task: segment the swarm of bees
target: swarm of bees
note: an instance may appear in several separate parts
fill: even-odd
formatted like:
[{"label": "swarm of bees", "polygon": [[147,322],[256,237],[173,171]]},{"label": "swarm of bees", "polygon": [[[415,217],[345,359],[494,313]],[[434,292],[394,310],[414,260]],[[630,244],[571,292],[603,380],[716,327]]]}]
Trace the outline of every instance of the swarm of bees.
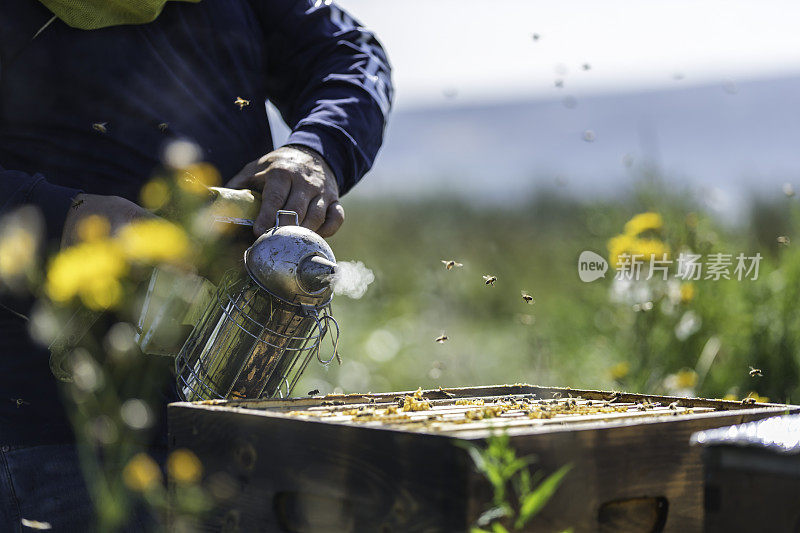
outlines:
[{"label": "swarm of bees", "polygon": [[241,110],[246,106],[250,106],[250,101],[243,98],[239,96],[238,95],[234,101],[234,102],[239,108]]}]

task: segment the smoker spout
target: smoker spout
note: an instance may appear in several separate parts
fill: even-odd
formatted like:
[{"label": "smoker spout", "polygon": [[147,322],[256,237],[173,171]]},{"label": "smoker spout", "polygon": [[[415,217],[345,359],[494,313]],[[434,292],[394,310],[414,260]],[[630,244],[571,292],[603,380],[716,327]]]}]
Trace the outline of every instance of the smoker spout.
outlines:
[{"label": "smoker spout", "polygon": [[328,287],[336,270],[337,264],[321,256],[311,256],[302,260],[298,267],[297,278],[302,289],[311,294],[321,291]]}]

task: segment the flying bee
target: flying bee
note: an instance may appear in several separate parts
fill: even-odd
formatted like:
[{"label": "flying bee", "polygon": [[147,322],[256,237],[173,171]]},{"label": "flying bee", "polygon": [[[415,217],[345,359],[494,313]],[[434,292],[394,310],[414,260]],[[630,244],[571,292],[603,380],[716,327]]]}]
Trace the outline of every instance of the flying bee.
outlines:
[{"label": "flying bee", "polygon": [[307,395],[310,396],[318,395],[321,392],[317,389],[312,389],[314,390],[310,390]]},{"label": "flying bee", "polygon": [[763,377],[763,374],[761,369],[755,368],[751,366],[750,365],[749,376],[752,377]]},{"label": "flying bee", "polygon": [[559,79],[555,80],[554,84],[556,88],[563,88],[564,85],[563,80]]},{"label": "flying bee", "polygon": [[242,111],[243,107],[248,106],[250,105],[250,101],[243,98],[239,96],[238,95],[234,101],[234,102],[239,108]]},{"label": "flying bee", "polygon": [[449,338],[443,331],[442,334],[434,340],[438,343],[441,344],[442,344],[448,340]]},{"label": "flying bee", "polygon": [[168,123],[164,122],[160,123],[159,123],[157,127],[162,134],[165,134],[167,131],[169,127]]},{"label": "flying bee", "polygon": [[790,238],[787,236],[780,236],[776,239],[778,244],[782,245],[787,246],[790,244]]},{"label": "flying bee", "polygon": [[492,275],[484,275],[482,276],[484,280],[486,285],[489,285],[494,286],[494,284],[497,280],[497,277]]},{"label": "flying bee", "polygon": [[591,69],[591,65],[588,63],[584,63],[582,66],[583,70],[586,71],[590,70]]},{"label": "flying bee", "polygon": [[93,130],[101,134],[107,134],[108,132],[107,126],[108,122],[99,122],[97,123],[93,123],[92,126]]},{"label": "flying bee", "polygon": [[531,304],[535,303],[533,296],[528,293],[522,290],[521,295],[522,298],[526,303]]},{"label": "flying bee", "polygon": [[84,201],[85,200],[81,199],[76,201],[70,206],[74,209],[77,209],[80,205],[84,203]]},{"label": "flying bee", "polygon": [[537,33],[533,33],[532,36],[533,41],[538,41],[540,39],[540,35]]},{"label": "flying bee", "polygon": [[453,260],[441,260],[447,270],[451,270],[455,267],[458,268],[463,267],[463,264],[457,262]]}]

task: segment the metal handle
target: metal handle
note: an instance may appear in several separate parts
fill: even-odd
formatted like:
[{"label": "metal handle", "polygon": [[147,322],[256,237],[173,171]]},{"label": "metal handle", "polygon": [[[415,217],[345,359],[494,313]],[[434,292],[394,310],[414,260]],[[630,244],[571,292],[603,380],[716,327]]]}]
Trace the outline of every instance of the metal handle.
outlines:
[{"label": "metal handle", "polygon": [[295,225],[299,225],[299,218],[298,214],[294,211],[288,210],[278,210],[276,214],[276,220],[275,227],[280,227],[280,215],[294,215],[295,219]]}]

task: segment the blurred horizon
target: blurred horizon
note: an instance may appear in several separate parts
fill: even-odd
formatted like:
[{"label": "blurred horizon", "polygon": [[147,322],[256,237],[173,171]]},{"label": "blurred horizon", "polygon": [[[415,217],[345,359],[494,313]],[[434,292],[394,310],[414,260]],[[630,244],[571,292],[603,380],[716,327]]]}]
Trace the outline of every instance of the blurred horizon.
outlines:
[{"label": "blurred horizon", "polygon": [[[538,191],[553,189],[578,198],[613,197],[631,189],[634,175],[652,170],[676,187],[687,188],[723,219],[732,222],[753,198],[777,193],[800,174],[795,142],[800,136],[800,122],[790,118],[800,104],[800,42],[791,14],[800,15],[800,5],[783,1],[751,2],[674,2],[609,0],[600,7],[587,0],[559,3],[524,0],[481,1],[477,0],[343,0],[336,2],[375,32],[389,53],[397,96],[385,140],[373,169],[348,197],[348,201],[452,196],[492,208],[525,202]],[[289,132],[271,109],[276,144],[282,144]]]}]

